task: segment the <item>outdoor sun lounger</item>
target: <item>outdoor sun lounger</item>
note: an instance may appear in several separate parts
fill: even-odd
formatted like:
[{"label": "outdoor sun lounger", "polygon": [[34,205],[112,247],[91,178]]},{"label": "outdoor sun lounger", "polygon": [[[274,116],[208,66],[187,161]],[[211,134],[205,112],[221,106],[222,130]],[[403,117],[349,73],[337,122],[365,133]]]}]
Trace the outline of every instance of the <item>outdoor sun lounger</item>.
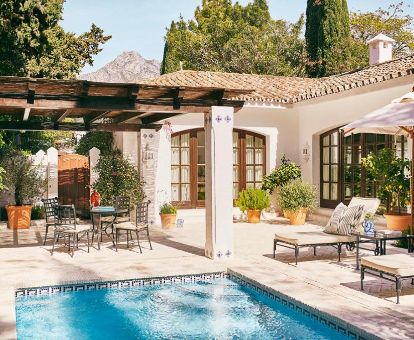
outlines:
[{"label": "outdoor sun lounger", "polygon": [[[351,251],[355,248],[356,237],[349,235],[341,235],[325,233],[323,227],[312,225],[306,225],[309,230],[295,231],[291,230],[284,232],[276,233],[274,238],[273,251],[273,258],[276,258],[276,249],[277,245],[294,250],[295,252],[295,263],[297,265],[300,248],[309,247],[313,247],[315,257],[316,255],[316,248],[319,246],[331,246],[336,248],[338,253],[338,261],[341,261],[342,246],[346,245],[347,249]],[[380,200],[376,198],[365,198],[353,197],[348,206],[363,205],[365,213],[375,214],[380,204]],[[361,223],[365,216],[365,214],[362,218]]]},{"label": "outdoor sun lounger", "polygon": [[394,282],[396,286],[397,300],[397,304],[399,303],[399,299],[401,292],[401,280],[411,278],[411,284],[414,285],[414,257],[404,254],[393,254],[395,255],[373,256],[365,257],[361,259],[361,290],[364,290],[363,283],[365,273]]},{"label": "outdoor sun lounger", "polygon": [[295,262],[297,265],[299,253],[299,249],[305,247],[313,247],[315,257],[316,255],[316,247],[321,246],[332,246],[337,248],[339,263],[341,259],[342,248],[343,244],[347,245],[351,250],[356,240],[357,237],[331,234],[323,232],[323,228],[319,230],[307,231],[288,232],[275,235],[273,251],[273,257],[274,259],[277,245],[287,248],[295,250]]}]

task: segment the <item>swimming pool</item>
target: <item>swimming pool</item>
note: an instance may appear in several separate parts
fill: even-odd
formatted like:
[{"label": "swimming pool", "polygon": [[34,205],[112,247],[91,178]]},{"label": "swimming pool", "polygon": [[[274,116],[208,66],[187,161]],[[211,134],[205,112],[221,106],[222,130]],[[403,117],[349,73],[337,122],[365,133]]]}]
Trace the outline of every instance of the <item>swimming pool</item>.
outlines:
[{"label": "swimming pool", "polygon": [[346,339],[345,335],[287,306],[236,282],[227,278],[214,279],[216,280],[164,285],[159,284],[125,288],[85,290],[43,295],[16,297],[16,323],[18,339],[153,339],[214,338],[225,339],[232,338],[251,339]]}]

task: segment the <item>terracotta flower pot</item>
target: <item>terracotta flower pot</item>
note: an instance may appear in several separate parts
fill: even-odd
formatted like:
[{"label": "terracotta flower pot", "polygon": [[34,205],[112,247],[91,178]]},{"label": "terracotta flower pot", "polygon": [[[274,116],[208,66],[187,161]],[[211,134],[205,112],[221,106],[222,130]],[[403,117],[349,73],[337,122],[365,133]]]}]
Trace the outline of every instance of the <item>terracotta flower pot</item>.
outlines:
[{"label": "terracotta flower pot", "polygon": [[248,223],[259,223],[260,221],[261,214],[261,210],[247,210],[247,213]]},{"label": "terracotta flower pot", "polygon": [[387,224],[387,229],[392,230],[403,231],[407,229],[407,228],[411,223],[411,215],[407,214],[398,215],[388,214],[384,214]]},{"label": "terracotta flower pot", "polygon": [[32,205],[14,206],[10,205],[6,206],[8,221],[7,225],[9,229],[28,229],[30,226],[31,221],[31,217]]},{"label": "terracotta flower pot", "polygon": [[289,218],[291,226],[292,225],[304,225],[306,220],[307,212],[308,214],[308,209],[304,208],[302,208],[296,211],[285,211],[287,215],[287,218]]},{"label": "terracotta flower pot", "polygon": [[171,229],[176,227],[176,214],[160,214],[161,220],[161,224],[163,229]]}]

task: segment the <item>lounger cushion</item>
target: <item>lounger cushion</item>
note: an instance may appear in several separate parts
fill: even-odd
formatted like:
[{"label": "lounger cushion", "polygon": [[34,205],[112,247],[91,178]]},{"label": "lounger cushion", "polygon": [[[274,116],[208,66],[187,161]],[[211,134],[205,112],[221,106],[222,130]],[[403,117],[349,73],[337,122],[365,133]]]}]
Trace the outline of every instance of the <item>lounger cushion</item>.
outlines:
[{"label": "lounger cushion", "polygon": [[414,257],[410,256],[406,254],[395,254],[393,255],[375,256],[363,257],[361,260],[361,265],[381,271],[396,276],[414,276]]},{"label": "lounger cushion", "polygon": [[343,214],[348,207],[344,204],[342,202],[337,205],[330,218],[324,230],[325,232],[330,233],[334,233],[334,234],[338,233],[338,229],[341,218]]},{"label": "lounger cushion", "polygon": [[296,245],[309,245],[328,244],[347,243],[351,242],[355,242],[356,238],[352,236],[347,236],[331,234],[326,233],[322,231],[303,231],[291,232],[279,233],[275,234],[275,240],[285,242],[289,244]]},{"label": "lounger cushion", "polygon": [[359,224],[362,216],[364,212],[364,206],[362,205],[355,205],[357,206],[348,207],[343,213],[340,219],[340,221],[338,227],[338,234],[343,235],[348,235],[355,231]]}]

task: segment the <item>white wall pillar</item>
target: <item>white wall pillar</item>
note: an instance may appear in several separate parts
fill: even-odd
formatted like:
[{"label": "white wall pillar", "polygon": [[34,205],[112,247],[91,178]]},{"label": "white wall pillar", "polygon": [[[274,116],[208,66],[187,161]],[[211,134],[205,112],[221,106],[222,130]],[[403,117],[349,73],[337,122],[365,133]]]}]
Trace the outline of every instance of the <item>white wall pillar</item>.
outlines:
[{"label": "white wall pillar", "polygon": [[170,202],[171,198],[171,142],[169,132],[164,129],[158,131],[151,129],[142,129],[140,133],[140,167],[141,173],[144,183],[144,191],[147,200],[151,201],[149,208],[149,219],[152,224],[160,224],[159,207],[166,202]]},{"label": "white wall pillar", "polygon": [[48,168],[47,178],[48,182],[47,191],[47,197],[50,198],[58,197],[58,150],[52,147],[47,150]]},{"label": "white wall pillar", "polygon": [[114,143],[115,147],[121,151],[125,159],[130,160],[128,161],[136,167],[138,166],[138,143],[137,132],[116,132],[112,135],[114,135]]},{"label": "white wall pillar", "polygon": [[232,232],[233,224],[233,208],[232,189],[233,181],[232,177],[233,165],[233,158],[232,135],[234,120],[234,109],[231,107],[219,107],[213,106],[210,112],[205,115],[206,149],[206,234],[205,255],[212,259],[225,259],[233,256],[233,236]]},{"label": "white wall pillar", "polygon": [[99,176],[97,172],[96,173],[95,168],[99,160],[100,156],[100,150],[95,147],[93,147],[93,148],[89,150],[89,158],[90,180],[90,184],[92,187],[97,180],[98,180]]}]

